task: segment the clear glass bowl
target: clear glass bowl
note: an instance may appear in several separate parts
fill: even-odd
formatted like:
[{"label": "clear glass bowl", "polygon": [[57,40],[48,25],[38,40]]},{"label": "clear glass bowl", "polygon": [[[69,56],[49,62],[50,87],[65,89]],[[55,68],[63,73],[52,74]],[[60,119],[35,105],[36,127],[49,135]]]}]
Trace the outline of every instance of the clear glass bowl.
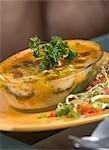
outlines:
[{"label": "clear glass bowl", "polygon": [[[14,64],[15,65],[16,63],[28,60],[32,60],[34,59],[32,50],[30,49],[25,50],[18,53],[10,57],[4,61],[0,64],[0,90],[9,104],[11,106],[16,109],[20,111],[29,112],[33,112],[46,111],[50,109],[53,109],[58,103],[63,102],[65,101],[66,97],[67,96],[71,93],[75,93],[84,91],[89,84],[94,80],[99,70],[102,63],[103,50],[102,49],[100,45],[94,42],[85,40],[67,40],[69,46],[77,50],[80,55],[82,55],[82,57],[86,58],[88,62],[86,66],[78,71],[78,72],[59,79],[45,81],[44,79],[38,80],[37,81],[24,83],[20,82],[14,83],[10,81],[6,78],[3,75],[4,70],[8,68]],[[23,95],[20,98],[19,100],[19,95]],[[80,63],[80,68],[82,64],[83,63]]]}]

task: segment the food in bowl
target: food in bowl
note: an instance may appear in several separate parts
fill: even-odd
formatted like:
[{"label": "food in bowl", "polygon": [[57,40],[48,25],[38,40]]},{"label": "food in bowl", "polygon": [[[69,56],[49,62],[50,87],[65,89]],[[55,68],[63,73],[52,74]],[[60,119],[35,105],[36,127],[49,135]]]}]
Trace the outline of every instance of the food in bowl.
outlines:
[{"label": "food in bowl", "polygon": [[66,97],[72,92],[73,93],[82,92],[90,83],[96,76],[100,68],[102,61],[103,51],[99,44],[90,41],[84,40],[68,40],[64,41],[59,37],[52,37],[51,41],[46,43],[42,42],[36,35],[35,37],[31,38],[30,49],[25,50],[18,53],[12,56],[0,64],[0,80],[1,86],[0,90],[4,95],[10,105],[18,110],[28,112],[32,112],[43,111],[54,108],[60,102],[64,102]]}]

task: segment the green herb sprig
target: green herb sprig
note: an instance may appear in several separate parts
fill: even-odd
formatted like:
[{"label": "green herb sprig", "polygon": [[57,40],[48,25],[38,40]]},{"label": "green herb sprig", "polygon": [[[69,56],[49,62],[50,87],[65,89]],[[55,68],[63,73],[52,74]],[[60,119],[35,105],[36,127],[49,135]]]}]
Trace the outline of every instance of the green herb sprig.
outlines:
[{"label": "green herb sprig", "polygon": [[31,38],[30,39],[29,47],[32,49],[33,49],[34,57],[38,58],[40,64],[40,68],[43,70],[48,70],[59,65],[57,64],[63,60],[74,60],[78,55],[77,51],[73,50],[75,49],[69,48],[68,43],[62,40],[63,39],[57,36],[52,37],[50,41],[50,42],[43,43],[45,42],[43,42],[36,36]]},{"label": "green herb sprig", "polygon": [[60,117],[66,116],[69,117],[79,118],[81,115],[76,109],[73,105],[74,104],[67,104],[69,105],[65,105],[60,108],[57,108],[56,111],[57,116]]}]

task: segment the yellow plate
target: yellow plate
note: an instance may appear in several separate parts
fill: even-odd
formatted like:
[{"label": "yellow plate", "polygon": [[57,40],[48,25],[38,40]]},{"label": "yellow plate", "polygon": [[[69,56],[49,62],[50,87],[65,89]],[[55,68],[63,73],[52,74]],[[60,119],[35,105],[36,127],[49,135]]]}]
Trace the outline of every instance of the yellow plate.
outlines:
[{"label": "yellow plate", "polygon": [[[100,120],[101,120],[106,117],[109,116],[109,110],[107,110],[101,114],[91,117],[77,119],[67,118],[61,118],[61,119],[54,117],[38,119],[39,113],[23,113],[15,111],[14,109],[10,107],[3,97],[2,93],[0,93],[0,130],[3,131],[21,131],[25,132],[34,131],[45,131],[49,130],[60,129],[75,126],[88,123],[93,122]],[[105,53],[104,55],[104,59],[108,59],[109,61],[109,54]]]}]

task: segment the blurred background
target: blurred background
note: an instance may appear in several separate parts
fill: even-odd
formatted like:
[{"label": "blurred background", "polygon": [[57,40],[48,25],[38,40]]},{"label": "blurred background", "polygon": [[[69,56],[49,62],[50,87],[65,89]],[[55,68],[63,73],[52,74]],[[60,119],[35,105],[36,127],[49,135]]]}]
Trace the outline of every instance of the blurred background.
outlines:
[{"label": "blurred background", "polygon": [[29,38],[35,35],[35,34],[39,36],[41,39],[45,40],[49,40],[51,36],[56,35],[62,36],[63,39],[72,39],[77,38],[88,39],[92,38],[109,33],[109,0],[41,0],[0,0],[0,61],[1,61],[13,54],[17,52],[27,48],[29,42]]}]

